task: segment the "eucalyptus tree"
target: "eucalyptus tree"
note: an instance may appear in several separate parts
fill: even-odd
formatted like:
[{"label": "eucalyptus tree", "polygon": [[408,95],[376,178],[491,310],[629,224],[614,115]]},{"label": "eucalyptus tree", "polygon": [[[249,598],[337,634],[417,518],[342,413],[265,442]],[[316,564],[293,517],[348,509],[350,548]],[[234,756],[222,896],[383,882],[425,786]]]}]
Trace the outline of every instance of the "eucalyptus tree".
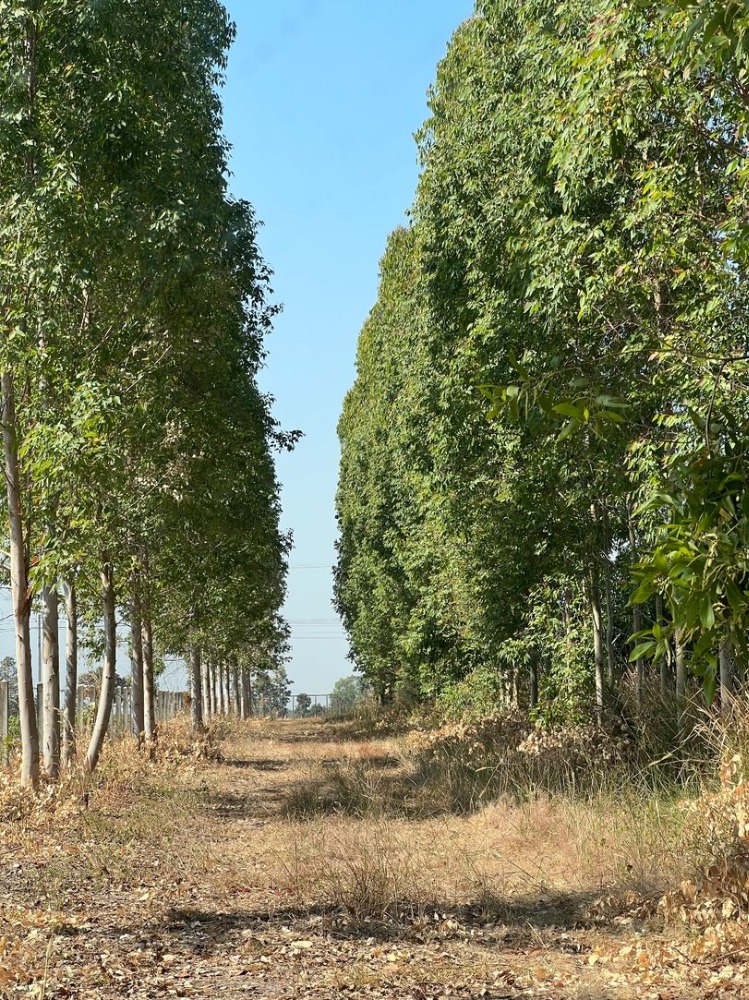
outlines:
[{"label": "eucalyptus tree", "polygon": [[[268,401],[258,390],[255,379],[263,356],[262,339],[274,312],[267,300],[269,273],[257,250],[254,218],[247,204],[227,205],[226,230],[218,263],[225,287],[224,309],[213,317],[192,311],[197,334],[213,329],[200,356],[188,351],[170,380],[159,385],[160,406],[171,429],[159,454],[158,467],[169,472],[155,512],[150,549],[150,576],[164,610],[154,615],[156,642],[165,649],[182,652],[197,646],[209,663],[233,658],[249,643],[260,641],[283,601],[288,541],[279,530],[280,505],[272,449],[291,445],[295,436],[282,433],[271,416]],[[202,680],[194,670],[193,686],[202,693]]]},{"label": "eucalyptus tree", "polygon": [[[741,339],[741,292],[728,293],[734,274],[720,253],[715,211],[727,192],[722,175],[731,158],[718,140],[728,121],[722,98],[683,74],[671,73],[666,31],[652,28],[653,5],[568,2],[485,0],[453,39],[431,95],[431,117],[421,133],[422,172],[409,235],[395,236],[384,261],[380,297],[360,339],[357,381],[345,404],[340,427],[343,449],[338,505],[341,528],[336,600],[352,637],[352,654],[370,678],[392,688],[412,675],[419,695],[429,694],[480,664],[510,664],[518,634],[534,636],[532,596],[588,605],[592,632],[583,658],[595,679],[598,718],[623,666],[626,628],[617,586],[626,566],[644,554],[653,517],[639,507],[663,480],[663,460],[676,434],[695,442],[684,401],[701,385],[715,387],[713,426],[725,438],[722,402],[726,377],[698,363],[687,395],[670,358],[693,354],[723,310],[733,318],[725,342]],[[491,397],[496,431],[485,425],[479,389]],[[537,656],[523,654],[529,671]]]},{"label": "eucalyptus tree", "polygon": [[[568,420],[569,429],[589,427],[607,411],[612,393],[630,404],[618,413],[629,441],[629,477],[640,512],[642,557],[636,603],[662,592],[669,602],[669,626],[655,622],[651,640],[636,647],[634,658],[649,652],[659,659],[674,635],[682,649],[689,643],[692,668],[704,676],[708,698],[715,688],[721,648],[743,640],[746,605],[744,590],[746,524],[741,504],[747,421],[746,393],[745,168],[745,106],[740,47],[719,41],[724,31],[736,31],[740,12],[717,4],[708,22],[700,14],[692,24],[703,45],[697,54],[674,39],[672,15],[655,3],[599,4],[583,50],[566,54],[570,85],[558,105],[559,128],[549,169],[561,198],[561,215],[570,232],[568,251],[587,261],[579,316],[606,331],[605,354],[611,356],[617,337],[629,384],[616,382],[608,371],[602,384],[597,353],[586,368],[543,362],[514,382],[513,398],[553,402],[550,408]],[[581,213],[597,191],[607,196],[609,209],[601,219],[581,225]],[[723,670],[725,690],[731,687],[727,669]]]},{"label": "eucalyptus tree", "polygon": [[[566,62],[583,47],[590,13],[587,3],[497,2],[479,3],[477,15],[458,30],[440,67],[430,101],[432,113],[421,134],[423,169],[415,206],[427,292],[429,352],[440,382],[439,428],[450,445],[441,478],[450,482],[455,522],[481,514],[484,552],[493,534],[500,579],[506,573],[515,604],[522,613],[523,592],[562,563],[584,586],[590,607],[599,717],[603,706],[605,683],[615,674],[613,651],[605,665],[605,619],[613,619],[611,587],[604,587],[611,554],[624,530],[622,498],[627,485],[622,473],[625,439],[601,441],[593,434],[556,442],[558,430],[545,418],[544,407],[519,430],[506,420],[497,439],[483,423],[477,386],[521,378],[548,364],[571,373],[594,358],[599,378],[613,396],[627,375],[616,350],[602,351],[605,335],[596,324],[580,318],[580,299],[588,260],[574,242],[577,228],[593,229],[610,208],[605,192],[592,190],[576,221],[564,217],[560,190],[548,168],[561,125],[556,106],[567,87]],[[518,385],[506,392],[507,408],[495,408],[495,417],[519,415]],[[496,649],[518,626],[507,619],[502,630],[487,638]],[[483,601],[501,593],[501,582],[492,580]],[[619,420],[614,401],[598,417]],[[501,483],[504,506],[495,502],[497,483]]]},{"label": "eucalyptus tree", "polygon": [[[43,591],[51,618],[58,578],[67,581],[69,636],[74,639],[77,608],[104,621],[106,659],[96,724],[86,758],[90,770],[97,764],[111,709],[115,663],[115,610],[118,600],[132,609],[134,662],[143,659],[145,732],[153,734],[153,629],[161,594],[150,564],[178,541],[163,537],[170,501],[185,490],[204,488],[202,457],[190,452],[188,394],[176,392],[203,362],[211,373],[199,400],[236,399],[246,390],[254,420],[216,426],[241,438],[232,453],[252,463],[243,479],[245,515],[257,514],[279,565],[284,544],[277,531],[277,498],[267,476],[269,439],[279,436],[253,383],[271,313],[265,306],[266,271],[258,256],[248,208],[226,198],[226,152],[217,90],[233,30],[223,6],[214,0],[164,1],[138,7],[41,0],[30,4],[3,2],[0,42],[3,136],[0,145],[0,175],[7,197],[0,211],[0,284],[4,330],[2,354],[5,459],[24,756],[23,780],[35,782],[39,768],[31,683],[29,637],[30,597]],[[202,438],[213,450],[222,486],[229,478],[220,460],[222,440]],[[268,589],[262,614],[283,590],[274,569],[276,583]],[[56,677],[48,677],[50,717],[54,717]],[[69,690],[65,732],[70,753],[72,716]],[[75,648],[69,650],[69,689],[75,674]],[[211,583],[222,586],[220,565]],[[160,406],[162,390],[172,409]]]}]

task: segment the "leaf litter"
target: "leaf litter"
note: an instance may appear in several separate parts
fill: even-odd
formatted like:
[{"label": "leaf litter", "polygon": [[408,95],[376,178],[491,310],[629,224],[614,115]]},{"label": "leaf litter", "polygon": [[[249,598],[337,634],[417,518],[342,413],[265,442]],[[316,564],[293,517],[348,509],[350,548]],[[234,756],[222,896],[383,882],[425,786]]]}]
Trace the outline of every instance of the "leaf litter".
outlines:
[{"label": "leaf litter", "polygon": [[[78,777],[32,801],[4,777],[0,805],[5,815],[0,831],[0,997],[81,998],[227,997],[453,1000],[614,1000],[690,1000],[749,996],[744,951],[711,950],[708,933],[664,922],[663,903],[571,889],[556,878],[552,886],[491,874],[503,892],[501,901],[487,895],[488,873],[476,868],[483,855],[498,855],[486,842],[474,842],[478,822],[455,816],[380,822],[333,812],[310,820],[289,816],[288,802],[334,762],[355,759],[372,765],[394,749],[389,741],[339,739],[333,726],[281,722],[240,726],[224,732],[223,752],[191,751],[188,735],[175,724],[153,760],[124,742],[111,744],[97,785],[82,794]],[[681,906],[695,905],[689,887],[681,887]]]}]

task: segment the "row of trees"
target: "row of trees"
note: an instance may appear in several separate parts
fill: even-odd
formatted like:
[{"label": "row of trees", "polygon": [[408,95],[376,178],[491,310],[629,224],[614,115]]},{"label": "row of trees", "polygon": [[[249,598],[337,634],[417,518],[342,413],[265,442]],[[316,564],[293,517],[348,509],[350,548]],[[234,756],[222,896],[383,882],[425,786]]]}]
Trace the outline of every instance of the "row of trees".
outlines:
[{"label": "row of trees", "polygon": [[[128,623],[131,638],[134,730],[151,740],[154,736],[153,662],[159,652],[183,654],[191,661],[195,711],[202,705],[200,659],[235,672],[276,664],[286,648],[286,626],[278,615],[284,594],[288,539],[281,534],[273,449],[294,444],[276,425],[255,381],[272,316],[268,270],[258,250],[253,208],[227,194],[227,157],[218,92],[233,28],[219,0],[155,0],[146,4],[60,0],[0,0],[0,371],[6,502],[4,512],[16,642],[23,781],[37,783],[40,751],[33,697],[29,622],[34,605],[43,612],[44,766],[50,779],[73,754],[78,637],[104,656],[100,700],[85,764],[95,768],[108,725],[114,687],[118,615]],[[61,654],[57,626],[60,594],[67,619],[66,650]],[[65,698],[60,702],[60,659],[65,665]]]},{"label": "row of trees", "polygon": [[350,634],[352,657],[384,701],[401,691],[421,700],[468,685],[493,697],[519,698],[548,716],[603,712],[629,695],[639,706],[649,677],[684,708],[691,677],[698,677],[709,701],[719,685],[724,706],[745,676],[749,598],[749,310],[747,204],[749,172],[746,5],[708,1],[667,5],[648,0],[479,0],[475,15],[455,33],[431,94],[431,116],[418,137],[423,167],[409,228],[393,232],[382,265],[379,298],[360,335],[356,383],[346,399],[339,427],[342,449],[338,504],[340,535],[335,599]]}]

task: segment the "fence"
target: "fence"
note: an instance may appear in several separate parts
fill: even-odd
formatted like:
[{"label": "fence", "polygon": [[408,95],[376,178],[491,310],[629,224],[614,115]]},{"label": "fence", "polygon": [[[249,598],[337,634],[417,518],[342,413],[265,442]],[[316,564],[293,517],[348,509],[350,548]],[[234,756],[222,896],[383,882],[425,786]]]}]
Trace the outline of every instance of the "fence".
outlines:
[{"label": "fence", "polygon": [[[127,688],[116,688],[114,696],[108,731],[112,736],[121,736],[133,731],[132,718],[132,692]],[[183,713],[187,707],[187,695],[182,692],[157,691],[156,696],[156,722],[166,722]],[[0,681],[0,764],[7,764],[10,752],[10,684],[6,681]],[[92,687],[81,686],[77,691],[76,727],[78,731],[84,731],[92,726],[96,712],[98,692]],[[40,745],[43,741],[43,684],[38,684],[36,688],[36,711]]]},{"label": "fence", "polygon": [[267,699],[262,695],[253,697],[253,715],[261,717],[298,718],[331,717],[339,717],[346,714],[351,709],[331,694],[306,695],[301,693],[297,695],[290,695],[287,703],[281,707],[276,699]]},{"label": "fence", "polygon": [[[330,717],[335,718],[345,715],[350,708],[329,694],[305,695],[289,695],[289,701],[281,707],[272,699],[253,697],[252,713],[258,717],[301,718]],[[129,688],[115,688],[108,733],[114,736],[121,736],[133,731],[132,720],[132,693]],[[183,692],[158,691],[156,697],[156,722],[165,722],[185,712],[189,707],[188,695]],[[92,726],[97,706],[98,693],[95,688],[82,686],[77,691],[76,729],[83,733]],[[8,764],[11,741],[9,737],[10,717],[10,684],[6,681],[0,681],[0,764]],[[40,745],[43,741],[43,684],[38,684],[36,688],[36,708]]]}]

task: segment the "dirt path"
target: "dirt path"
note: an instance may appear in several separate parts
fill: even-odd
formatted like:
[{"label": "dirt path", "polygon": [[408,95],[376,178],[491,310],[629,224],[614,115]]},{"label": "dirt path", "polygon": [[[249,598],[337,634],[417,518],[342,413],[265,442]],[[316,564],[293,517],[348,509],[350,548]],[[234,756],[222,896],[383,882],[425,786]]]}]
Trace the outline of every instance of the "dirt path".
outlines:
[{"label": "dirt path", "polygon": [[409,811],[409,786],[397,745],[386,738],[371,740],[323,725],[251,725],[225,742],[222,762],[199,761],[170,770],[111,769],[113,777],[90,803],[54,813],[64,824],[63,834],[43,825],[6,824],[0,833],[0,873],[5,889],[0,905],[0,995],[57,998],[251,997],[262,998],[453,998],[587,1000],[641,997],[656,1000],[742,994],[728,980],[691,991],[684,969],[656,967],[662,939],[655,929],[630,918],[607,919],[595,915],[596,890],[576,869],[554,813],[515,814],[493,808],[475,816],[414,816]]}]

